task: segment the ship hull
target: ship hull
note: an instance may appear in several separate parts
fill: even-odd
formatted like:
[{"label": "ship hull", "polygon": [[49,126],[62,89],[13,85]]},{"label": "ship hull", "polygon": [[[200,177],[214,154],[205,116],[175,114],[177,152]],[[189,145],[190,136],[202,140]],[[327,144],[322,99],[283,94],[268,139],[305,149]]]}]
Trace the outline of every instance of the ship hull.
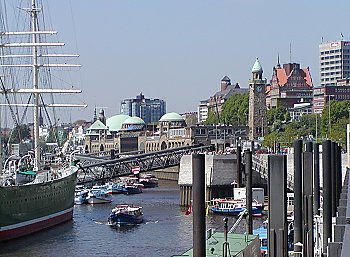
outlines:
[{"label": "ship hull", "polygon": [[9,240],[14,239],[28,235],[45,229],[62,223],[72,219],[73,215],[73,208],[64,211],[56,214],[29,221],[22,224],[18,224],[11,226],[1,228],[0,235],[0,242]]},{"label": "ship hull", "polygon": [[72,219],[77,171],[75,169],[70,175],[57,179],[39,183],[16,186],[0,187],[0,241],[18,238],[64,222]]}]

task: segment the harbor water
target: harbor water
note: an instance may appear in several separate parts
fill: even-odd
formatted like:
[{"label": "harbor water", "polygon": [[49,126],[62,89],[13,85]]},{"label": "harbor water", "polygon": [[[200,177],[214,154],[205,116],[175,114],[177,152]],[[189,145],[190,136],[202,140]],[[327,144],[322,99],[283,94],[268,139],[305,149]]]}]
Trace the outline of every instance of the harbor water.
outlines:
[{"label": "harbor water", "polygon": [[[141,194],[131,195],[112,195],[113,202],[109,204],[91,205],[75,205],[73,220],[38,233],[0,244],[0,256],[100,256],[137,257],[168,257],[177,254],[181,254],[192,247],[192,215],[185,215],[185,210],[179,206],[179,187],[175,181],[159,181],[159,187],[147,189]],[[124,204],[122,203],[140,205],[144,214],[144,223],[139,225],[122,227],[111,227],[107,225],[107,219],[113,207],[117,204]],[[210,214],[207,218],[207,228],[213,228],[219,231],[223,230],[223,216]],[[236,232],[244,232],[246,222],[242,221]],[[254,227],[260,226],[265,217],[254,220]],[[229,217],[229,226],[234,224],[235,218]]]}]

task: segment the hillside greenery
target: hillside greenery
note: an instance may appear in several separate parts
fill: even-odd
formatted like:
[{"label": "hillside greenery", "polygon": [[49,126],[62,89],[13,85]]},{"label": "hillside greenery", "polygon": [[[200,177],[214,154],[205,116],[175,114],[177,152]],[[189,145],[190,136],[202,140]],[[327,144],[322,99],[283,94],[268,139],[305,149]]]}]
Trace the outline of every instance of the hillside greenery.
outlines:
[{"label": "hillside greenery", "polygon": [[[272,147],[275,141],[286,147],[292,147],[294,140],[298,139],[311,140],[320,142],[324,139],[330,139],[339,142],[344,146],[346,142],[346,124],[350,122],[350,100],[336,101],[332,100],[326,105],[321,115],[315,114],[304,114],[299,121],[292,121],[291,116],[286,108],[279,106],[267,110],[268,128],[262,144],[267,147]],[[209,108],[208,117],[205,124],[210,125],[220,124],[241,125],[247,125],[249,109],[249,93],[243,94],[236,94],[232,96],[223,104],[221,114],[217,115],[217,107]]]}]

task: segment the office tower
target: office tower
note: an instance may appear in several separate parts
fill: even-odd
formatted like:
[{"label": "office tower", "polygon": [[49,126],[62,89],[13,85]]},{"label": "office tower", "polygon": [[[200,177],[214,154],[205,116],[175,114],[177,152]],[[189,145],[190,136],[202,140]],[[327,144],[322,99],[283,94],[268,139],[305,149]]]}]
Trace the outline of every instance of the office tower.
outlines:
[{"label": "office tower", "polygon": [[131,99],[124,99],[121,103],[120,113],[131,116],[136,116],[144,120],[146,122],[144,123],[158,122],[161,117],[166,113],[166,101],[159,99],[155,99],[145,98],[143,94],[141,93],[135,97],[137,98]]},{"label": "office tower", "polygon": [[334,42],[323,43],[319,45],[320,57],[320,83],[321,87],[328,86],[334,86],[337,84],[337,80],[346,78],[350,78],[350,41],[336,41]]}]

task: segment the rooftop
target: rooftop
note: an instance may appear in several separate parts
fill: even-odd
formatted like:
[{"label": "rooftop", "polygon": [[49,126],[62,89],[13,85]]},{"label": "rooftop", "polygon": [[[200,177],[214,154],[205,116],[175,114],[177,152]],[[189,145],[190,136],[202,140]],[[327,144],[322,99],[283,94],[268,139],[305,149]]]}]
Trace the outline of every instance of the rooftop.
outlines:
[{"label": "rooftop", "polygon": [[[227,238],[228,244],[229,242],[230,256],[236,256],[244,250],[250,243],[258,237],[255,235],[236,234],[232,233],[228,233]],[[223,252],[224,234],[223,232],[215,232],[208,240],[207,238],[206,247],[206,256],[223,256]],[[192,257],[193,257],[193,249],[191,249],[180,255],[175,255],[171,257],[187,256]],[[209,250],[214,249],[213,253]]]},{"label": "rooftop", "polygon": [[169,113],[167,113],[162,116],[159,121],[184,121],[184,119],[180,114],[173,112]]},{"label": "rooftop", "polygon": [[115,115],[111,117],[106,120],[106,124],[108,127],[110,132],[111,131],[119,131],[121,129],[123,122],[129,118],[131,117],[128,115],[118,114],[120,115]]},{"label": "rooftop", "polygon": [[145,123],[141,118],[134,116],[135,117],[130,117],[125,120],[124,120],[123,124],[145,124]]},{"label": "rooftop", "polygon": [[263,70],[258,58],[256,58],[256,60],[254,64],[252,69],[252,73],[262,73],[263,71]]}]

